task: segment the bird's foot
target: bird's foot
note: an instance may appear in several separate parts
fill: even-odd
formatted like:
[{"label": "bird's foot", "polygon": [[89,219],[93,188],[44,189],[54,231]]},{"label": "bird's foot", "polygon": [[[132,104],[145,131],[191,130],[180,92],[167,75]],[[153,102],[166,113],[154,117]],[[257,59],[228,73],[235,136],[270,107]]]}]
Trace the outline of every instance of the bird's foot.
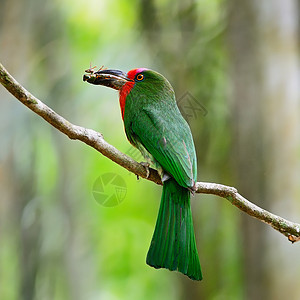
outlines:
[{"label": "bird's foot", "polygon": [[[149,170],[150,164],[147,162],[140,162],[141,165],[145,168],[147,176],[146,177],[147,179],[150,175],[150,168]],[[139,180],[139,177],[138,178]]]},{"label": "bird's foot", "polygon": [[197,191],[197,189],[195,181],[193,181],[193,186],[189,188],[188,188],[193,196],[194,196],[196,191]]}]

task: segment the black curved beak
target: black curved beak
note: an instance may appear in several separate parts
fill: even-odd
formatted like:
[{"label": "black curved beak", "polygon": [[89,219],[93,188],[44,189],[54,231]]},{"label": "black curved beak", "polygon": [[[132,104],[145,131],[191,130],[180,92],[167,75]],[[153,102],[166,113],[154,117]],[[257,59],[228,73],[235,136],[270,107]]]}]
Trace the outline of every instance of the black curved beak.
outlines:
[{"label": "black curved beak", "polygon": [[101,85],[109,87],[114,89],[119,90],[123,87],[126,82],[131,81],[131,80],[127,78],[127,74],[119,70],[101,70],[101,69],[95,72],[91,67],[90,69],[86,70],[87,74],[83,74],[83,81],[87,81],[89,83],[96,85]]}]

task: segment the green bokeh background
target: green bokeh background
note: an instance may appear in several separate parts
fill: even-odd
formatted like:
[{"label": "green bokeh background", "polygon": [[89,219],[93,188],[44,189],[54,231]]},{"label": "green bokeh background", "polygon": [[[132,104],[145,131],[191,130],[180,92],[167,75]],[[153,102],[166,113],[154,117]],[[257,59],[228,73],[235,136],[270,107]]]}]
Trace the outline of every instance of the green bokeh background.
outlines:
[{"label": "green bokeh background", "polygon": [[[213,196],[196,194],[192,199],[192,204],[197,243],[204,276],[203,282],[194,282],[175,272],[150,268],[145,262],[157,215],[162,187],[135,176],[79,141],[71,141],[15,100],[4,89],[0,89],[0,131],[1,135],[0,148],[0,299],[33,299],[37,300],[96,299],[114,300],[119,299],[281,299],[280,295],[294,291],[290,299],[297,295],[295,288],[300,279],[299,245],[291,246],[284,238],[264,225],[243,214],[224,200]],[[275,182],[268,181],[271,171],[264,171],[262,162],[268,162],[267,149],[260,161],[254,143],[245,146],[254,153],[241,158],[247,167],[239,163],[239,136],[236,132],[238,107],[235,92],[237,76],[256,76],[254,71],[246,68],[239,75],[234,75],[238,66],[252,59],[247,55],[239,62],[235,61],[233,45],[239,35],[248,37],[254,45],[268,43],[259,33],[269,23],[259,24],[259,16],[264,9],[259,4],[247,5],[241,1],[227,0],[172,1],[80,0],[0,0],[0,60],[15,78],[37,97],[72,123],[99,131],[109,143],[141,162],[141,157],[126,140],[119,108],[117,92],[107,88],[90,85],[82,81],[84,70],[94,65],[127,71],[137,67],[151,68],[165,75],[174,87],[182,111],[187,117],[194,137],[198,158],[198,180],[221,183],[247,189],[239,190],[250,200],[287,218],[300,220],[300,212],[297,197],[300,191],[296,188],[292,199],[286,199],[287,206],[279,204],[286,200],[280,197],[273,204],[264,200],[265,193],[253,198],[259,187],[250,179],[239,181],[241,172],[247,175],[253,164],[259,167],[264,181],[275,187]],[[102,206],[93,198],[93,187],[96,180],[108,173],[120,176],[125,183],[126,195],[120,205],[109,207]],[[286,19],[298,21],[298,16],[284,10],[289,5],[277,3],[273,9],[286,14]],[[281,176],[297,182],[298,177],[288,169]],[[294,168],[299,166],[299,143],[295,141],[297,152]],[[299,120],[298,115],[291,126],[299,133]],[[280,25],[273,30],[282,30],[282,36],[290,34]],[[284,62],[289,53],[282,53],[278,60]],[[239,53],[242,58],[245,45],[241,41]],[[260,76],[254,90],[262,88]],[[266,120],[257,132],[270,124]],[[112,193],[113,187],[106,187],[106,193]],[[288,283],[280,282],[286,276]],[[259,50],[252,55],[260,56]]]}]

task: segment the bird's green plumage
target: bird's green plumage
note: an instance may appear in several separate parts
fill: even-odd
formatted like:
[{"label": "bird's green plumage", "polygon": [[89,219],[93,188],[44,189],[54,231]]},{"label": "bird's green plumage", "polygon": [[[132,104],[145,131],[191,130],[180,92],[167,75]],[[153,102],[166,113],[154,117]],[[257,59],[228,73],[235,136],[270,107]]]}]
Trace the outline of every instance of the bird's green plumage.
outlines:
[{"label": "bird's green plumage", "polygon": [[169,179],[164,184],[160,207],[155,229],[149,250],[147,256],[147,264],[156,268],[166,268],[172,271],[177,270],[194,280],[201,280],[202,276],[195,239],[190,203],[190,191],[182,187],[173,179]]},{"label": "bird's green plumage", "polygon": [[142,70],[144,78],[142,81],[136,81],[133,87],[126,97],[124,116],[124,125],[126,134],[130,142],[139,149],[145,157],[149,158],[166,173],[172,177],[164,182],[160,208],[155,230],[147,257],[147,263],[156,268],[166,268],[172,270],[177,270],[195,280],[201,280],[202,276],[195,239],[190,204],[190,190],[194,189],[197,173],[197,166],[195,150],[190,128],[180,113],[175,100],[174,92],[169,82],[160,74],[150,70]]}]

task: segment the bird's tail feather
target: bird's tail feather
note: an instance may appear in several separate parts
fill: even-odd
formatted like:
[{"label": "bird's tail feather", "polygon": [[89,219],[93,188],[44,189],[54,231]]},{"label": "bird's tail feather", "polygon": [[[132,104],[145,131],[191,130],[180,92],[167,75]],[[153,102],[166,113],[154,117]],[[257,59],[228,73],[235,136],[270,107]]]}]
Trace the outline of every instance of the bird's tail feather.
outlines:
[{"label": "bird's tail feather", "polygon": [[164,182],[160,207],[155,229],[147,256],[147,264],[155,268],[165,268],[172,271],[177,270],[194,280],[201,280],[202,276],[200,264],[197,251],[194,232],[190,202],[190,192],[188,189],[181,187],[174,179],[170,179]]}]

